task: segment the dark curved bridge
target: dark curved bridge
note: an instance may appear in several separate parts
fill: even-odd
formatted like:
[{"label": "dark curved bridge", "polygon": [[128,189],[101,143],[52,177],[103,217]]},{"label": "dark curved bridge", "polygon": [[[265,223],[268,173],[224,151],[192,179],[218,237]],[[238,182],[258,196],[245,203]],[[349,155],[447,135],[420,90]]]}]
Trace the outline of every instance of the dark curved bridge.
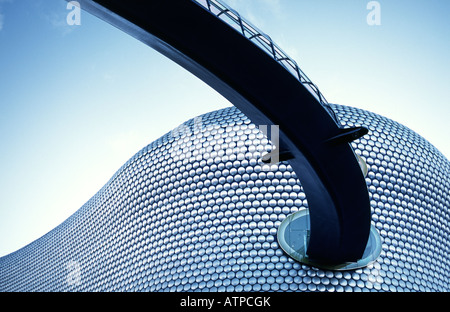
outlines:
[{"label": "dark curved bridge", "polygon": [[281,160],[288,160],[304,187],[309,206],[311,230],[307,252],[308,257],[319,263],[337,264],[356,261],[361,258],[369,238],[371,217],[369,197],[365,180],[354,152],[349,143],[367,133],[365,128],[343,129],[321,93],[292,60],[265,35],[243,19],[234,11],[216,0],[80,0],[81,8],[106,21],[138,39],[184,67],[220,93],[245,114],[257,125],[280,125],[280,140],[278,148]]}]

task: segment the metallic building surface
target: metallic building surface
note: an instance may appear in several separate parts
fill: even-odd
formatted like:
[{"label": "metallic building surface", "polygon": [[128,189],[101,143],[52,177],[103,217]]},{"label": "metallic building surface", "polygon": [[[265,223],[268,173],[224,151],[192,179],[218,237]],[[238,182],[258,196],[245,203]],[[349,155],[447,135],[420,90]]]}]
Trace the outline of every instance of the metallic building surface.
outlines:
[{"label": "metallic building surface", "polygon": [[449,243],[450,200],[449,161],[433,146],[413,131],[391,120],[369,112],[345,106],[331,105],[344,126],[366,126],[370,131],[368,135],[352,143],[355,151],[365,159],[369,170],[366,180],[371,199],[372,223],[379,231],[382,241],[382,253],[376,261],[361,269],[343,272],[323,270],[300,264],[284,253],[277,243],[276,233],[279,225],[288,215],[308,207],[307,199],[295,174],[287,162],[270,166],[262,164],[260,157],[270,149],[270,144],[255,125],[234,107],[209,113],[188,122],[144,148],[128,161],[94,197],[57,228],[23,248],[0,259],[0,291],[237,291],[449,291],[450,268]]}]

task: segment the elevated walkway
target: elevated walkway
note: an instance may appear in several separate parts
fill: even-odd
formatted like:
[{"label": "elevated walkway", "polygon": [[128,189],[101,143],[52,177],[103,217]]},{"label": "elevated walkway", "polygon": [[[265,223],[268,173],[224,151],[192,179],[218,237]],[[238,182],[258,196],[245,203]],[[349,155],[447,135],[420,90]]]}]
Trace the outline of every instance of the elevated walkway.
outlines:
[{"label": "elevated walkway", "polygon": [[245,114],[257,125],[278,125],[280,130],[278,152],[289,162],[303,185],[309,205],[310,227],[307,255],[316,263],[337,264],[357,261],[362,257],[369,239],[371,218],[370,201],[364,176],[350,142],[366,134],[366,128],[343,129],[327,102],[318,89],[289,57],[268,37],[243,19],[234,11],[216,0],[154,0],[150,1],[134,0],[81,0],[81,8],[115,26],[158,51],[191,72],[220,93]]}]

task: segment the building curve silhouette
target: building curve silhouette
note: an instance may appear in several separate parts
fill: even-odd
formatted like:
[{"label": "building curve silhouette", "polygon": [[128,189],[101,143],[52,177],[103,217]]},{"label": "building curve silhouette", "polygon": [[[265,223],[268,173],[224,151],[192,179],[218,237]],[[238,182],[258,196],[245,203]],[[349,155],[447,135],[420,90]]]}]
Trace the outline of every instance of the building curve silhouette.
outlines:
[{"label": "building curve silhouette", "polygon": [[232,107],[209,113],[187,122],[175,131],[170,132],[141,150],[122,166],[104,187],[73,215],[47,234],[21,249],[0,259],[0,291],[149,291],[153,292],[216,291],[244,292],[275,291],[449,291],[449,231],[450,214],[449,175],[450,163],[435,147],[413,131],[387,118],[356,108],[329,104],[345,127],[366,126],[370,134],[352,143],[354,149],[367,163],[368,170],[366,178],[371,204],[372,224],[380,233],[382,248],[380,256],[366,267],[343,272],[316,268],[295,261],[281,249],[277,241],[277,228],[289,215],[309,208],[301,183],[287,161],[268,166],[260,161],[261,157],[272,145],[258,128],[238,108]]}]

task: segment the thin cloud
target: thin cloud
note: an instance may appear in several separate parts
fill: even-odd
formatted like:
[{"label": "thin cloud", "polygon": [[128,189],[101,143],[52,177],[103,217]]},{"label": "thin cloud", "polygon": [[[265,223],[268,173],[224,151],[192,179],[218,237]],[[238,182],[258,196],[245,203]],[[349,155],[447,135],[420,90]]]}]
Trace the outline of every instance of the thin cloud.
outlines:
[{"label": "thin cloud", "polygon": [[52,11],[48,12],[42,12],[41,14],[42,18],[56,30],[60,31],[63,36],[65,36],[72,32],[75,28],[75,27],[68,25],[66,19],[66,11],[61,10],[61,12]]},{"label": "thin cloud", "polygon": [[[2,8],[0,6],[0,32],[3,28],[5,20],[5,16],[1,11]],[[5,3],[11,3],[14,1],[12,0],[0,0],[0,5],[4,4]]]},{"label": "thin cloud", "polygon": [[267,8],[269,10],[274,13],[277,17],[282,17],[283,15],[282,7],[279,0],[263,0],[263,2]]},{"label": "thin cloud", "polygon": [[265,21],[253,13],[255,12],[263,12],[270,13],[274,18],[279,19],[283,19],[283,8],[280,0],[225,0],[225,3],[231,7],[236,10],[245,18],[254,25],[259,28],[264,27]]}]

